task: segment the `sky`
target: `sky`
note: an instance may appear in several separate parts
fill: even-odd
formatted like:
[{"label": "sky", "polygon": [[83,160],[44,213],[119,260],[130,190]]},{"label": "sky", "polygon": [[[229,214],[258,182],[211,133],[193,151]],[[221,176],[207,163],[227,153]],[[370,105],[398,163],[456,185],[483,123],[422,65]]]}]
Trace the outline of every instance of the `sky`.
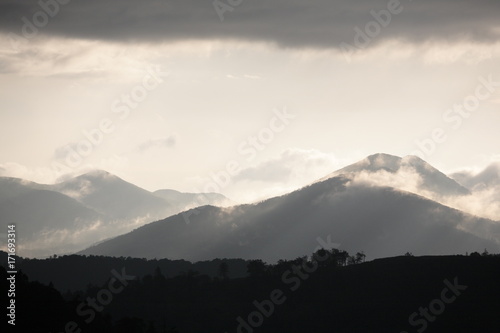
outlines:
[{"label": "sky", "polygon": [[371,154],[382,152],[400,156],[418,155],[442,171],[479,170],[500,159],[498,144],[500,137],[500,2],[489,0],[350,1],[344,0],[283,1],[243,0],[109,0],[0,0],[0,176],[18,177],[42,183],[53,183],[92,169],[103,169],[148,190],[168,188],[186,192],[220,192],[237,202],[254,201],[293,190]]}]

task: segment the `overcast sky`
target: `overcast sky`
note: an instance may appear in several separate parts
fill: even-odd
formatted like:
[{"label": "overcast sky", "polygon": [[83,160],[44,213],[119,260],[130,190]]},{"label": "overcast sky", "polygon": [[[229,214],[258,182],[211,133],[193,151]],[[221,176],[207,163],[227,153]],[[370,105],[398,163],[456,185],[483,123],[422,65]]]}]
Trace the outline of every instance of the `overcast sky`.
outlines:
[{"label": "overcast sky", "polygon": [[319,0],[307,1],[213,0],[58,0],[0,0],[0,175],[19,177],[47,184],[93,168],[104,169],[149,190],[171,188],[186,192],[216,190],[241,203],[285,192],[308,183],[372,153],[383,152],[400,156],[417,154],[446,173],[464,168],[479,169],[500,158],[500,19],[500,2],[491,0],[466,1],[462,0],[375,1]]}]

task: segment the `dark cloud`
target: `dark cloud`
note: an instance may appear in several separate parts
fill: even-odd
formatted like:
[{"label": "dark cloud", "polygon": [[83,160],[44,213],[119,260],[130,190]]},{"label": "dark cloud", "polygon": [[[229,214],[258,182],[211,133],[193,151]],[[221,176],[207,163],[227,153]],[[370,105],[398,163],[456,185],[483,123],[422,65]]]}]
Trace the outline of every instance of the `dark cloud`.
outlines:
[{"label": "dark cloud", "polygon": [[[315,0],[309,1],[287,0],[241,0],[241,4],[224,13],[224,21],[221,22],[211,0],[71,0],[68,4],[60,5],[59,12],[38,32],[44,34],[103,40],[152,42],[206,38],[230,38],[271,42],[286,47],[337,47],[343,42],[353,45],[356,25],[364,30],[366,24],[374,19],[370,12],[386,9],[390,0]],[[392,20],[368,45],[373,45],[391,37],[413,42],[432,40],[444,41],[469,40],[484,42],[497,41],[500,36],[500,1],[488,0],[421,0],[415,1],[401,0],[403,12],[392,16]],[[34,14],[41,10],[39,0],[0,0],[0,31],[22,35],[23,16],[32,22]],[[55,3],[56,0],[41,0],[45,3]],[[227,0],[220,0],[227,4]]]}]

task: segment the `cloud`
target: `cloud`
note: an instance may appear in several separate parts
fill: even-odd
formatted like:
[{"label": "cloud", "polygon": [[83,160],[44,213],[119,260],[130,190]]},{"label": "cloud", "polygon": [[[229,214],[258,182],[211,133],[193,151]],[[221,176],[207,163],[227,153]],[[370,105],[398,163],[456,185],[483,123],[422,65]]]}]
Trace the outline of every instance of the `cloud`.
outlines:
[{"label": "cloud", "polygon": [[423,182],[422,176],[418,174],[415,169],[403,167],[395,172],[389,172],[385,170],[381,170],[374,172],[364,171],[349,175],[353,180],[354,183],[372,186],[386,186],[418,194],[429,198],[436,197],[436,194],[422,188]]},{"label": "cloud", "polygon": [[13,48],[9,48],[10,40],[7,33],[0,33],[0,44],[4,46],[0,51],[0,74],[20,73],[24,75],[35,76],[49,76],[53,78],[68,79],[84,79],[95,82],[102,82],[104,77],[109,82],[120,82],[124,80],[134,82],[143,78],[147,68],[156,61],[156,52],[165,52],[166,45],[161,51],[155,50],[151,47],[144,47],[124,52],[122,43],[111,43],[102,41],[70,39],[50,36],[40,36]]},{"label": "cloud", "polygon": [[251,167],[241,170],[235,178],[236,181],[242,180],[251,181],[257,181],[274,183],[284,183],[288,181],[292,172],[291,166],[281,164],[280,158],[274,160],[266,161],[254,167]]},{"label": "cloud", "polygon": [[9,177],[18,178],[40,183],[47,183],[52,181],[54,173],[50,168],[45,168],[26,166],[18,163],[10,162],[0,163],[0,177]]},{"label": "cloud", "polygon": [[500,185],[500,161],[495,161],[497,162],[493,162],[481,171],[475,172],[469,170],[465,170],[453,173],[449,176],[454,179],[458,182],[472,190],[476,191],[488,188],[492,188]]},{"label": "cloud", "polygon": [[290,183],[297,184],[302,181],[301,185],[311,182],[333,171],[345,162],[330,154],[327,154],[313,149],[309,150],[293,148],[285,150],[276,158],[268,160],[242,170],[234,177],[234,181],[260,182],[280,184],[288,184]]},{"label": "cloud", "polygon": [[81,200],[95,191],[92,181],[85,179],[79,179],[77,182],[76,179],[74,185],[62,190],[61,193],[62,193],[77,200]]},{"label": "cloud", "polygon": [[175,135],[171,135],[169,136],[164,138],[156,139],[151,139],[142,143],[138,146],[139,151],[144,152],[152,148],[172,148],[176,145],[177,141],[177,139]]},{"label": "cloud", "polygon": [[[305,2],[297,0],[243,0],[241,4],[224,13],[224,21],[221,22],[212,1],[198,0],[175,1],[171,0],[110,0],[105,2],[97,0],[73,1],[60,6],[59,10],[46,25],[40,24],[39,33],[74,38],[130,42],[151,42],[202,39],[232,39],[267,42],[288,47],[338,48],[341,42],[353,44],[356,26],[364,30],[367,23],[376,20],[370,11],[380,12],[387,9],[389,0],[362,0],[354,2],[347,0],[314,0]],[[385,40],[404,40],[416,43],[433,40],[448,41],[467,40],[488,43],[500,39],[500,2],[488,0],[469,1],[465,0],[423,0],[415,1],[401,0],[402,13],[392,15],[390,23],[368,44],[373,45]],[[42,10],[37,0],[7,0],[0,3],[0,31],[22,35],[23,17],[32,23],[34,14]]]},{"label": "cloud", "polygon": [[[79,251],[101,241],[117,235],[126,233],[145,224],[151,220],[149,216],[139,218],[126,220],[103,221],[99,219],[94,221],[85,221],[77,219],[73,222],[76,228],[63,228],[47,229],[37,233],[31,238],[22,238],[19,249],[28,257],[42,258],[55,253],[61,254],[72,253]],[[1,247],[0,250],[5,250],[5,247]]]},{"label": "cloud", "polygon": [[472,191],[472,195],[461,198],[456,198],[451,202],[447,202],[450,206],[458,208],[479,216],[483,216],[500,222],[500,161],[495,161],[496,157],[492,157],[493,162],[481,171],[475,172],[466,170],[454,173],[450,176],[461,184],[467,187]]},{"label": "cloud", "polygon": [[255,80],[261,79],[262,78],[258,75],[254,75],[246,74],[245,73],[244,78]]},{"label": "cloud", "polygon": [[256,202],[273,197],[286,194],[303,187],[314,182],[328,174],[360,158],[359,153],[354,153],[350,158],[340,158],[332,154],[313,149],[290,148],[281,152],[277,157],[261,161],[261,162],[243,169],[232,178],[232,185],[237,194],[239,202]]},{"label": "cloud", "polygon": [[471,195],[467,196],[451,198],[445,198],[441,203],[474,215],[491,219],[500,222],[500,199],[500,186],[487,188],[474,191]]},{"label": "cloud", "polygon": [[68,155],[71,151],[76,151],[78,148],[78,143],[72,142],[59,147],[58,147],[54,150],[53,157],[55,160],[59,160],[60,161],[66,159]]}]

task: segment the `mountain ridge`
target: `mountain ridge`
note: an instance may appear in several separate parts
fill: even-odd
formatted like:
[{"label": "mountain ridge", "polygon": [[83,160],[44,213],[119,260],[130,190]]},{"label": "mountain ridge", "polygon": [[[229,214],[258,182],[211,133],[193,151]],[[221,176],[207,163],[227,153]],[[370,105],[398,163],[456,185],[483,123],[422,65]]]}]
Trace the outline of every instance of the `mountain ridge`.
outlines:
[{"label": "mountain ridge", "polygon": [[[497,239],[500,239],[500,228],[490,220],[478,218],[417,195],[388,187],[368,187],[350,184],[349,179],[344,177],[334,177],[282,196],[269,199],[253,205],[241,205],[225,209],[209,206],[196,208],[197,214],[190,214],[190,220],[187,224],[182,213],[146,225],[134,231],[80,252],[80,254],[93,254],[117,256],[128,255],[149,258],[183,258],[189,260],[206,260],[229,253],[244,259],[260,259],[272,261],[278,258],[292,258],[313,246],[317,237],[325,237],[329,235],[349,251],[365,250],[375,258],[400,254],[410,251],[419,255],[459,253],[475,247],[477,251],[489,246],[494,252],[498,247]],[[482,234],[495,234],[497,238],[493,242],[463,230],[467,228],[467,223],[474,224],[478,230],[482,228]],[[443,238],[442,244],[429,243],[429,239],[438,239]]]},{"label": "mountain ridge", "polygon": [[[198,202],[194,200],[196,195],[186,198],[182,204],[175,202],[171,203],[155,194],[130,183],[115,175],[103,170],[95,170],[70,178],[55,184],[41,184],[14,177],[0,177],[0,225],[6,230],[8,224],[15,223],[19,225],[19,250],[27,256],[44,257],[57,253],[69,253],[132,230],[138,226],[169,216],[190,207],[199,206]],[[205,203],[216,203],[214,198],[221,202],[228,198],[221,195],[205,196]]]}]

